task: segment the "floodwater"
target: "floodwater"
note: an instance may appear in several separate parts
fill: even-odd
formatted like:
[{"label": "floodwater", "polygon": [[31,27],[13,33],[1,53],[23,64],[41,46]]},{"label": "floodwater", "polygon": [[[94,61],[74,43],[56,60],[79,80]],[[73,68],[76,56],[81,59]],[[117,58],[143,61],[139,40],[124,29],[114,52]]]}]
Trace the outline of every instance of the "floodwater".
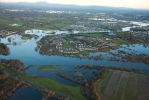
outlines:
[{"label": "floodwater", "polygon": [[132,28],[138,27],[149,26],[149,23],[138,22],[132,21],[130,23],[138,26],[126,27],[122,28],[122,30],[123,32],[130,31],[131,27]]},{"label": "floodwater", "polygon": [[[42,100],[43,96],[43,93],[40,92],[35,89],[31,88],[24,88],[23,86],[21,87],[14,92],[12,96],[7,98],[6,100]],[[49,98],[51,99],[47,99],[50,100],[59,100],[55,98]]]},{"label": "floodwater", "polygon": [[[10,49],[10,54],[6,56],[2,55],[0,55],[0,59],[19,59],[23,61],[26,68],[29,65],[35,65],[26,71],[27,74],[31,76],[34,75],[43,75],[43,77],[49,78],[54,80],[60,83],[69,85],[74,86],[78,85],[75,83],[60,77],[55,74],[58,72],[60,72],[65,74],[71,77],[78,72],[84,72],[84,75],[76,78],[80,81],[86,79],[90,79],[88,78],[94,77],[93,71],[100,71],[98,70],[93,70],[81,68],[76,68],[73,66],[78,65],[87,64],[92,65],[111,66],[127,67],[134,68],[142,70],[146,73],[149,72],[149,65],[142,63],[123,62],[119,61],[120,62],[115,61],[103,60],[97,60],[85,58],[79,59],[81,58],[77,58],[58,56],[52,55],[50,56],[42,55],[37,51],[35,51],[36,43],[38,41],[44,36],[47,35],[47,34],[39,32],[34,32],[41,37],[37,39],[32,38],[32,39],[26,41],[22,40],[20,35],[12,35],[1,39],[1,42],[7,44]],[[34,89],[28,88],[30,89],[25,89],[22,87],[21,87],[10,97],[6,100],[39,100],[37,99],[40,98],[40,100],[43,96],[42,93],[41,93]],[[130,49],[133,50],[137,51],[140,53],[144,53],[148,55],[149,55],[149,47],[143,47],[145,46],[138,44],[134,44],[136,45],[131,45],[129,46],[125,45],[121,48],[118,50],[124,50],[124,47],[129,48],[126,50],[130,51]],[[39,71],[37,70],[40,65],[51,65],[56,66],[60,68],[62,68],[62,70],[51,70]],[[112,56],[107,53],[103,53],[101,52],[99,53],[90,53],[90,56],[96,56],[102,54],[105,58],[109,56],[109,57]],[[13,40],[10,42],[8,42],[8,38],[10,38]],[[13,41],[17,43],[17,45],[13,45]],[[37,97],[35,96],[39,97],[36,99],[32,99]],[[49,99],[52,100],[57,100],[55,99]],[[17,98],[19,99],[14,99]]]}]

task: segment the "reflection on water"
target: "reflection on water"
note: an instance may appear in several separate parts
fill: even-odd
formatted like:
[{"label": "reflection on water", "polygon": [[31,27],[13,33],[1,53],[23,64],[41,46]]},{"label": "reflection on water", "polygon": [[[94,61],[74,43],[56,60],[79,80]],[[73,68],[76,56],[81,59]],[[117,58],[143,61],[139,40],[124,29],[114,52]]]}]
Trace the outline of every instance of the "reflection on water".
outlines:
[{"label": "reflection on water", "polygon": [[[63,84],[71,85],[72,86],[76,86],[77,84],[65,79],[58,76],[55,73],[60,71],[61,72],[71,77],[73,77],[74,74],[78,72],[87,72],[82,76],[84,77],[77,77],[78,80],[82,80],[86,78],[90,78],[95,76],[94,75],[92,72],[93,70],[86,69],[82,68],[80,69],[76,69],[75,70],[74,65],[83,64],[95,65],[110,66],[114,66],[127,67],[134,68],[142,70],[146,73],[147,72],[149,72],[149,65],[142,63],[123,62],[119,61],[120,62],[115,61],[101,60],[97,60],[85,58],[80,59],[78,58],[67,57],[59,56],[55,56],[51,55],[51,56],[42,55],[35,51],[36,43],[38,41],[46,34],[40,34],[40,37],[37,39],[32,38],[32,39],[25,41],[21,40],[21,36],[17,35],[12,35],[5,38],[1,39],[1,43],[2,42],[6,44],[10,44],[8,46],[10,49],[10,55],[6,56],[0,55],[0,59],[19,59],[23,61],[25,65],[25,67],[29,65],[36,65],[32,67],[26,72],[29,76],[36,75],[44,74],[43,78],[44,77],[52,79]],[[37,90],[31,89],[25,89],[22,87],[21,87],[14,93],[15,94],[6,100],[41,100],[42,96],[43,97],[42,93],[38,92]],[[148,55],[149,55],[149,47],[144,47],[143,45],[135,44],[137,45],[133,45],[127,46],[128,45],[123,45],[123,47],[117,50],[125,50],[131,52],[131,50],[134,50],[139,52],[140,53],[144,53]],[[63,68],[63,70],[54,70],[38,71],[37,68],[41,65],[60,65],[59,67]],[[111,54],[105,53],[99,52],[101,53],[90,53],[90,56],[94,56],[102,54],[104,58],[109,57],[113,56]],[[12,42],[9,43],[7,39],[11,37],[12,38]],[[20,44],[18,45],[13,45],[13,43],[14,41],[18,43]],[[55,99],[49,99],[52,100],[57,100]],[[50,74],[53,73],[55,74]]]},{"label": "reflection on water", "polygon": [[122,31],[126,32],[124,31],[130,31],[131,28],[134,28],[140,26],[138,27],[148,26],[149,24],[149,23],[138,22],[132,21],[131,20],[131,24],[137,25],[138,26],[126,27],[122,28]]},{"label": "reflection on water", "polygon": [[[43,96],[43,93],[40,92],[32,88],[26,88],[26,90],[23,86],[21,87],[14,92],[12,96],[7,98],[6,100],[42,100]],[[55,98],[49,98],[51,99],[47,99],[50,100],[59,100]]]}]

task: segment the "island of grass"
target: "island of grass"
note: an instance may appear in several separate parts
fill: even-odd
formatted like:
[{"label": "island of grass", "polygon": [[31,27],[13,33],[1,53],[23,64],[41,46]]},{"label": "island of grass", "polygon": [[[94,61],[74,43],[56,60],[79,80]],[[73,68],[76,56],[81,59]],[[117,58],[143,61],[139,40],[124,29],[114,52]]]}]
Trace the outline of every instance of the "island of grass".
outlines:
[{"label": "island of grass", "polygon": [[116,70],[109,70],[108,74],[104,77],[101,81],[97,82],[96,86],[96,90],[98,93],[101,99],[102,100],[149,100],[149,82],[149,76],[146,76],[144,75],[131,72],[120,71]]},{"label": "island of grass", "polygon": [[40,66],[37,70],[62,70],[62,68],[60,68],[50,65],[42,65],[44,66]]},{"label": "island of grass", "polygon": [[73,75],[80,77],[84,75],[83,74],[82,72],[78,72]]},{"label": "island of grass", "polygon": [[32,38],[32,35],[30,34],[23,34],[21,38],[23,40],[27,40]]}]

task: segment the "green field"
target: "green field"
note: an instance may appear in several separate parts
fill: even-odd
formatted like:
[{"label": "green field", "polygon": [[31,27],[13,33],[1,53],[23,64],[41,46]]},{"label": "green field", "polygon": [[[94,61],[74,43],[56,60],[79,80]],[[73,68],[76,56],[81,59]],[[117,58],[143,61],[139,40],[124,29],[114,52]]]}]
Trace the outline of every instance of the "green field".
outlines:
[{"label": "green field", "polygon": [[97,83],[96,88],[98,93],[101,98],[101,100],[149,100],[149,90],[148,85],[149,87],[148,81],[149,83],[149,77],[144,75],[131,72],[120,71],[114,70],[109,70],[109,72],[106,77]]},{"label": "green field", "polygon": [[82,95],[81,91],[82,87],[81,86],[77,86],[75,87],[62,84],[50,79],[46,78],[34,78],[24,74],[20,74],[19,77],[20,78],[26,81],[36,85],[44,88],[53,90],[54,91],[70,98],[73,98],[75,100],[86,100],[86,98]]},{"label": "green field", "polygon": [[77,35],[90,37],[100,38],[104,35],[100,33],[81,33],[83,34],[79,34]]},{"label": "green field", "polygon": [[[4,16],[1,12],[0,15],[0,26],[2,26],[6,28],[6,30],[17,31],[24,31],[28,29],[34,28],[43,30],[47,30],[52,29],[50,30],[55,30],[65,27],[74,23],[76,22],[73,20],[67,20],[64,18],[59,18],[49,17],[51,18],[47,17],[41,17],[41,16],[33,18],[29,18],[30,22],[26,21],[22,21],[9,19],[5,17],[5,14]],[[10,26],[10,24],[18,24],[22,26]],[[42,23],[42,25],[39,24]]]},{"label": "green field", "polygon": [[84,51],[80,51],[79,54],[81,54],[85,56],[89,55],[90,53],[90,51],[86,50]]},{"label": "green field", "polygon": [[[1,18],[0,16],[0,26],[2,26],[6,28],[7,30],[18,31],[23,31],[27,30],[27,27],[24,27],[27,25],[26,22],[19,21],[15,20],[7,19],[1,14],[0,13]],[[22,26],[10,26],[10,24],[18,24]]]},{"label": "green field", "polygon": [[73,45],[72,43],[63,43],[62,46],[66,48],[70,48],[74,46]]},{"label": "green field", "polygon": [[83,74],[82,72],[78,72],[73,75],[80,77],[84,75]]},{"label": "green field", "polygon": [[32,38],[32,35],[28,34],[23,34],[21,38],[23,40],[27,40]]},{"label": "green field", "polygon": [[112,40],[110,41],[119,45],[126,44],[130,44],[131,42],[127,40],[118,39]]},{"label": "green field", "polygon": [[32,84],[37,85],[35,86],[40,86],[40,87],[53,90],[53,91],[68,97],[73,99],[74,100],[88,100],[82,95],[81,90],[82,92],[82,87],[80,86],[75,86],[75,87],[63,84],[60,83],[48,78],[34,78],[25,74],[22,74],[16,75],[16,73],[10,70],[4,66],[5,65],[0,64],[0,67],[4,68],[8,72],[11,74],[15,75],[22,80],[23,80]]},{"label": "green field", "polygon": [[63,68],[58,68],[51,65],[42,65],[44,66],[40,66],[37,70],[61,70]]}]

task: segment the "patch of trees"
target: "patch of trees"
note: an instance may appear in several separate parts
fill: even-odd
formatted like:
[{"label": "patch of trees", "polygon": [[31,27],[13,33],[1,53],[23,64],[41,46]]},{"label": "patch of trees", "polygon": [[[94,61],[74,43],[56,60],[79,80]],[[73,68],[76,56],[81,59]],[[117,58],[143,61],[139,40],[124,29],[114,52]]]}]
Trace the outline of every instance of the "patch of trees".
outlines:
[{"label": "patch of trees", "polygon": [[0,100],[4,100],[8,97],[11,96],[14,91],[21,86],[23,82],[17,80],[17,78],[15,79],[8,77],[10,78],[8,78],[4,80],[0,80],[0,82],[2,86],[0,88]]},{"label": "patch of trees", "polygon": [[4,72],[3,69],[0,68],[0,75],[3,75]]},{"label": "patch of trees", "polygon": [[138,42],[138,37],[134,36],[131,32],[130,34],[119,34],[118,33],[117,38],[125,40],[128,40],[134,43]]},{"label": "patch of trees", "polygon": [[81,85],[84,85],[84,83],[79,81],[80,80],[77,80],[66,75],[60,72],[59,72],[55,74],[61,77],[71,81]]},{"label": "patch of trees", "polygon": [[9,60],[1,59],[1,63],[11,70],[17,73],[18,75],[21,71],[25,70],[24,65],[24,63],[22,61],[18,60]]},{"label": "patch of trees", "polygon": [[96,78],[88,80],[87,82],[86,80],[86,83],[82,90],[82,93],[86,96],[88,100],[98,100],[98,94],[96,92],[96,81],[104,77],[104,75],[107,70],[102,70],[101,72],[96,75]]},{"label": "patch of trees", "polygon": [[9,53],[9,49],[5,44],[1,43],[0,44],[0,54],[4,55],[8,55]]},{"label": "patch of trees", "polygon": [[148,64],[149,64],[149,56],[141,54],[137,55],[130,55],[123,57],[122,56],[123,60],[134,62],[142,62]]}]

